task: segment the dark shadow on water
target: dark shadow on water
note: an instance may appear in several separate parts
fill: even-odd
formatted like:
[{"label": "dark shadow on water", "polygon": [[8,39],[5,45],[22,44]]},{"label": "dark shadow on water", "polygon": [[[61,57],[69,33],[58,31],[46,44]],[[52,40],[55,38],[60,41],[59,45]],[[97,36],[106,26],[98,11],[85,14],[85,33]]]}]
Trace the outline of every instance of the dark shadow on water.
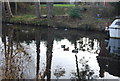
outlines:
[{"label": "dark shadow on water", "polygon": [[100,77],[104,77],[106,75],[103,73],[107,72],[114,76],[116,76],[120,77],[120,51],[119,53],[120,49],[119,50],[120,46],[119,43],[120,45],[120,39],[116,39],[110,38],[110,39],[106,41],[102,40],[104,41],[101,41],[100,46],[101,46],[101,50],[98,57],[97,58],[100,68],[100,69],[99,73]]}]

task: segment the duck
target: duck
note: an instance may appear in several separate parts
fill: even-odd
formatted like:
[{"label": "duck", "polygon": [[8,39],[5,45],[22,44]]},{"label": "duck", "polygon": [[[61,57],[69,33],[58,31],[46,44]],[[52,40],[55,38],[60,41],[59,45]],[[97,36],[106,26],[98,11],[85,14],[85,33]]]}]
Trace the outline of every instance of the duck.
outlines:
[{"label": "duck", "polygon": [[72,49],[72,53],[78,53],[78,49],[74,49],[73,51]]},{"label": "duck", "polygon": [[65,45],[61,45],[61,48],[65,48]]},{"label": "duck", "polygon": [[69,51],[69,47],[65,48],[64,47],[64,51]]}]

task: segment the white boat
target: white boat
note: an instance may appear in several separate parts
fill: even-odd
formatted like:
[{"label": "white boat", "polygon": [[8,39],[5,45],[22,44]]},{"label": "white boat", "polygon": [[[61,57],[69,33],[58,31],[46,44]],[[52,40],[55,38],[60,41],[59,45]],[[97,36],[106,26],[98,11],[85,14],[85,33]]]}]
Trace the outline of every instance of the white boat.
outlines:
[{"label": "white boat", "polygon": [[110,38],[109,41],[108,45],[109,53],[112,54],[120,56],[120,39],[118,39]]},{"label": "white boat", "polygon": [[115,19],[111,25],[110,25],[108,30],[109,32],[109,36],[112,38],[120,38],[120,19],[116,19],[116,21]]}]

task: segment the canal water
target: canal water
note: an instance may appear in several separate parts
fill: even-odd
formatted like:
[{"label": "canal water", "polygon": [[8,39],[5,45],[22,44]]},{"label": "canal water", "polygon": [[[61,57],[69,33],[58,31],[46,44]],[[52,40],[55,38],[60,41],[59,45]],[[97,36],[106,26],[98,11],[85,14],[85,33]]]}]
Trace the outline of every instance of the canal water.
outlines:
[{"label": "canal water", "polygon": [[111,39],[106,40],[106,36],[103,32],[87,31],[74,30],[66,29],[50,28],[42,27],[40,28],[36,27],[20,26],[8,24],[7,25],[3,25],[2,30],[2,32],[0,36],[0,79],[58,79],[68,79],[72,80],[79,79],[85,80],[92,79],[99,79],[103,80],[112,79],[119,79],[120,75],[120,39],[115,39],[109,38]]}]

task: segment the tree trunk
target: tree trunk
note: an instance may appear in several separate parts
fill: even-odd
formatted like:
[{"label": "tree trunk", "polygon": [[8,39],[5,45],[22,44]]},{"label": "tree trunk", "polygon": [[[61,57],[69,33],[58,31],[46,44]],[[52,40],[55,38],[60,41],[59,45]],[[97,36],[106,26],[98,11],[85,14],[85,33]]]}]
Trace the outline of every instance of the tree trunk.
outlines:
[{"label": "tree trunk", "polygon": [[17,4],[18,5],[16,1],[15,4],[15,14],[17,15],[18,8]]},{"label": "tree trunk", "polygon": [[47,16],[49,20],[51,18],[54,17],[54,13],[53,6],[53,2],[48,2],[47,5],[48,9],[48,13]]},{"label": "tree trunk", "polygon": [[[0,0],[0,27],[1,28],[2,16],[2,2]],[[0,35],[1,37],[1,34],[2,30],[0,28]]]},{"label": "tree trunk", "polygon": [[3,1],[2,3],[2,16],[6,15],[5,14],[5,6]]},{"label": "tree trunk", "polygon": [[35,11],[37,18],[40,18],[41,17],[40,10],[40,2],[35,2]]},{"label": "tree trunk", "polygon": [[13,16],[10,5],[9,1],[8,0],[5,4],[7,12],[7,14],[9,17],[13,17]]},{"label": "tree trunk", "polygon": [[79,6],[79,2],[78,1],[80,0],[75,0],[75,7],[78,7]]}]

